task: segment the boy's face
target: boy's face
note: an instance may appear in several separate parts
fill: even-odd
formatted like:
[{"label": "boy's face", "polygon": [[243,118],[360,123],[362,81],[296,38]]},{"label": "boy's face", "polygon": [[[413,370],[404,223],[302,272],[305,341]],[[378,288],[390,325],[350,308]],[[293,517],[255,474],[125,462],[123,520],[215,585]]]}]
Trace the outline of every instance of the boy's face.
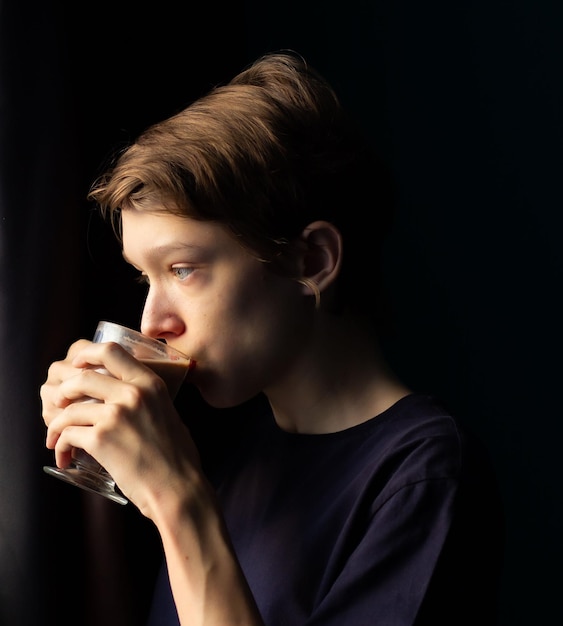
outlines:
[{"label": "boy's face", "polygon": [[269,271],[266,264],[255,259],[220,225],[160,212],[150,212],[127,209],[122,212],[123,255],[147,280],[148,292],[142,318],[141,331],[149,336],[166,339],[167,343],[195,359],[196,366],[189,376],[208,403],[217,407],[235,406],[262,391],[274,390],[284,379],[306,342],[312,319],[312,308],[300,285],[293,280],[278,276]]}]

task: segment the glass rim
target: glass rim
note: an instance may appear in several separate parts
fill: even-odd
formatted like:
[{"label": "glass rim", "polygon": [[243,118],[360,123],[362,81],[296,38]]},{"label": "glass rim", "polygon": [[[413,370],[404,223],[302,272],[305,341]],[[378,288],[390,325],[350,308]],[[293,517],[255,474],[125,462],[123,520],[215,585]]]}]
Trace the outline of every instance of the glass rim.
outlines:
[{"label": "glass rim", "polygon": [[[110,329],[109,336],[104,337],[104,342],[114,341],[119,344],[124,342],[133,346],[137,343],[155,349],[160,356],[167,357],[174,357],[178,360],[182,359],[191,362],[192,358],[171,346],[163,340],[156,339],[144,334],[138,330],[129,327],[119,323],[106,320],[100,320],[97,325],[94,337],[94,343],[98,335]],[[121,331],[128,331],[124,336]],[[114,338],[112,338],[112,329],[114,332]]]}]

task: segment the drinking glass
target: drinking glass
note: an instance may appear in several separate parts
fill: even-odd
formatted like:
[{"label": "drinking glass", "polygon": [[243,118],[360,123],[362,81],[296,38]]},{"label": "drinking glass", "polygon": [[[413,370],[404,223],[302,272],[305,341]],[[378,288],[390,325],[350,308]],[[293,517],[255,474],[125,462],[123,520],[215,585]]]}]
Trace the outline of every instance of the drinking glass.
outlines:
[{"label": "drinking glass", "polygon": [[[137,331],[112,322],[99,321],[93,340],[95,343],[114,342],[122,346],[137,359],[149,367],[163,379],[167,386],[170,396],[174,399],[186,375],[191,363],[190,358],[162,342],[144,335]],[[90,455],[82,449],[72,449],[72,463],[65,469],[52,466],[44,466],[44,471],[51,475],[88,491],[96,493],[120,504],[126,504],[128,501],[119,490],[109,473]],[[97,368],[99,372],[110,375],[104,368]],[[93,398],[86,402],[99,402]]]}]

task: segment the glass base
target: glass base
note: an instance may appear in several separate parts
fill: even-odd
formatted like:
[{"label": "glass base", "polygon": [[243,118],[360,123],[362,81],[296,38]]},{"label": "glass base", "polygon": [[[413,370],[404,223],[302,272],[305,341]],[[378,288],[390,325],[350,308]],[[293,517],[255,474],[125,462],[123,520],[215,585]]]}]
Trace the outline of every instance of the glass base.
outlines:
[{"label": "glass base", "polygon": [[98,494],[122,505],[128,504],[128,501],[121,493],[117,492],[114,481],[106,478],[103,474],[92,472],[83,468],[79,468],[71,466],[64,469],[48,466],[43,467],[45,472],[68,483],[79,487],[90,492]]}]

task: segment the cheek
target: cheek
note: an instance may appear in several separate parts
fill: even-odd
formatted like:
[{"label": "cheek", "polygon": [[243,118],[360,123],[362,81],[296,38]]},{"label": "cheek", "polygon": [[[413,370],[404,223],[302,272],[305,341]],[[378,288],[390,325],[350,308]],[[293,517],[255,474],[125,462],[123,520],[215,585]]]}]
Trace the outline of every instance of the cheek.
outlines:
[{"label": "cheek", "polygon": [[205,361],[207,377],[200,379],[200,390],[211,405],[228,406],[242,402],[269,387],[290,368],[306,341],[306,335],[310,332],[311,308],[304,306],[304,299],[300,294],[299,285],[278,280],[262,280],[253,284],[240,285],[227,297],[216,298],[210,314],[202,312],[196,333],[201,341],[201,362]]},{"label": "cheek", "polygon": [[194,351],[199,345],[216,367],[232,367],[235,361],[237,368],[250,366],[249,362],[243,366],[241,362],[258,359],[265,360],[268,354],[274,355],[286,350],[295,351],[297,341],[301,341],[310,321],[308,298],[303,297],[300,285],[294,281],[271,274],[261,264],[246,271],[231,275],[229,280],[213,289],[213,296],[191,305],[187,326],[191,327]]},{"label": "cheek", "polygon": [[248,289],[243,290],[236,302],[236,317],[239,321],[239,327],[244,330],[244,336],[240,339],[249,344],[262,344],[268,346],[280,348],[286,343],[290,344],[302,336],[304,327],[308,327],[310,318],[306,304],[306,299],[302,296],[300,286],[294,281],[267,274]]},{"label": "cheek", "polygon": [[299,294],[299,285],[294,281],[274,275],[265,270],[252,276],[238,287],[233,294],[233,301],[231,305],[240,315],[245,317],[252,316],[261,319],[265,317],[281,317],[299,304],[301,298]]}]

